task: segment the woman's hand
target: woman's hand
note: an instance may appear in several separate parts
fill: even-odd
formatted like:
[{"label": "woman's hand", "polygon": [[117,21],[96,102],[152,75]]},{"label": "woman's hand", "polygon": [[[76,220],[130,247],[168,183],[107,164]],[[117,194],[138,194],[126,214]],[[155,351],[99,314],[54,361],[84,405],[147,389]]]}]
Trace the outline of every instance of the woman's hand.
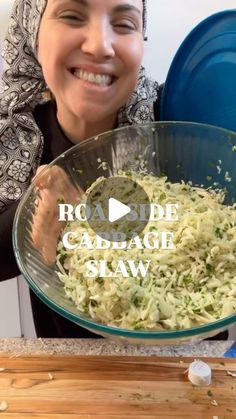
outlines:
[{"label": "woman's hand", "polygon": [[32,226],[32,239],[34,246],[42,255],[46,263],[50,265],[54,263],[56,258],[56,249],[60,233],[65,226],[65,222],[59,222],[59,203],[63,203],[75,205],[76,202],[79,196],[79,191],[74,187],[65,171],[57,165],[50,167],[37,179],[37,175],[48,166],[40,166],[37,171],[33,182],[38,191],[37,206],[33,219]]}]

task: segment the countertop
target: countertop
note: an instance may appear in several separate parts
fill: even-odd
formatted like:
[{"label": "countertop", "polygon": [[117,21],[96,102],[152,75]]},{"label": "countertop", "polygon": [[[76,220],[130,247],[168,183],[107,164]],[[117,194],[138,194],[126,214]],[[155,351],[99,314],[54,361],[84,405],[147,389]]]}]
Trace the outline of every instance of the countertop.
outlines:
[{"label": "countertop", "polygon": [[[34,418],[43,419],[83,419],[87,418],[108,419],[124,419],[128,417],[135,419],[191,418],[194,411],[194,417],[205,419],[215,418],[236,419],[235,389],[236,359],[222,358],[226,350],[232,346],[233,341],[205,341],[177,346],[138,346],[102,339],[32,339],[18,338],[16,339],[0,339],[0,417],[12,419],[30,419]],[[189,365],[195,358],[204,358],[212,372],[212,382],[207,386],[193,386],[187,375]]]},{"label": "countertop", "polygon": [[0,354],[7,353],[12,354],[12,357],[23,355],[41,355],[45,354],[50,355],[56,354],[61,355],[105,355],[148,356],[171,356],[175,357],[182,356],[186,357],[190,356],[197,357],[223,357],[225,352],[233,345],[234,341],[201,341],[190,344],[186,344],[174,346],[143,346],[123,344],[119,342],[113,342],[107,339],[51,339],[5,338],[0,339]]}]

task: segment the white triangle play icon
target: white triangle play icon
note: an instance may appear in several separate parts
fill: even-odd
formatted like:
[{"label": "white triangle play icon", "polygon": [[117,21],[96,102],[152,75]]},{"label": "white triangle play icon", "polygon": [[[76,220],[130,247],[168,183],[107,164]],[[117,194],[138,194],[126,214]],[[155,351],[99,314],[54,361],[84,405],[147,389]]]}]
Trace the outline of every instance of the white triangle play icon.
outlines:
[{"label": "white triangle play icon", "polygon": [[110,198],[108,202],[108,216],[109,222],[113,222],[118,220],[131,212],[131,209],[126,205],[122,203],[114,198]]}]

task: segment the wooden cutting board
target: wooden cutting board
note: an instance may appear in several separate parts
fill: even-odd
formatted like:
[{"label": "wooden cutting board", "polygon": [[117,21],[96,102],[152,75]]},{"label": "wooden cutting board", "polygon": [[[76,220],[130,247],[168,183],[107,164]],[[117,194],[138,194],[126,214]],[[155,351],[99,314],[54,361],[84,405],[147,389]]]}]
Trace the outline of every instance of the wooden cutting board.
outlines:
[{"label": "wooden cutting board", "polygon": [[0,357],[0,406],[7,405],[7,409],[0,412],[0,418],[18,418],[63,419],[67,418],[86,419],[98,418],[103,419],[140,419],[162,418],[167,419],[184,418],[198,419],[205,418],[209,419],[216,418],[236,418],[236,377],[227,374],[227,370],[236,374],[236,360],[228,359],[202,359],[212,367],[212,385],[205,387],[195,387],[188,380],[186,370],[194,358],[174,358],[115,356],[25,356],[13,357],[7,354]]}]

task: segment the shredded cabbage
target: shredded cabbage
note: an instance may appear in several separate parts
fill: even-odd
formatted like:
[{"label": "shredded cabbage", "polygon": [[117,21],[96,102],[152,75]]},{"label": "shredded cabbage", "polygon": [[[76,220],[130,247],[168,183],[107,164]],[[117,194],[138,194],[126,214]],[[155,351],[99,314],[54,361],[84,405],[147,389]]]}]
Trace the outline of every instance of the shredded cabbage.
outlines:
[{"label": "shredded cabbage", "polygon": [[[223,205],[224,197],[223,191],[208,190],[185,183],[171,183],[164,177],[156,177],[151,174],[129,174],[127,175],[141,185],[148,195],[151,202],[159,203],[163,206],[167,203],[179,203],[178,215],[180,220],[173,222],[162,221],[156,222],[148,222],[140,237],[150,231],[174,231],[175,250],[156,250],[132,248],[128,250],[101,250],[82,248],[67,251],[61,240],[58,245],[57,264],[59,270],[58,275],[63,284],[66,296],[73,301],[80,312],[88,314],[93,320],[115,327],[137,330],[167,330],[184,329],[205,324],[233,314],[236,310],[236,205]],[[102,277],[89,278],[85,276],[85,263],[89,260],[100,260],[107,259],[110,272],[115,271],[116,260],[152,260],[145,279],[141,276],[125,278],[120,275],[114,278]],[[64,231],[76,231],[80,236],[84,232],[89,233],[91,240],[95,243],[96,235],[87,222],[75,221],[69,223]]]}]

